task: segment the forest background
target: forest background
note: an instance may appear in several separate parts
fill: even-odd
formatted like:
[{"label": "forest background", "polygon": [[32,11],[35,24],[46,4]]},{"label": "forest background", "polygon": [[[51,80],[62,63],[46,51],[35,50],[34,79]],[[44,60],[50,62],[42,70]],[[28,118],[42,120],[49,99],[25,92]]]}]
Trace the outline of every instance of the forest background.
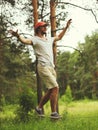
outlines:
[{"label": "forest background", "polygon": [[[8,32],[9,29],[15,29],[19,28],[19,33],[24,36],[26,37],[30,37],[30,39],[33,35],[33,28],[34,18],[32,13],[33,11],[32,5],[32,1],[20,0],[16,1],[12,0],[13,1],[7,0],[2,0],[0,3],[1,14],[0,15],[0,71],[0,101],[1,107],[0,105],[1,111],[4,104],[16,104],[18,103],[21,96],[22,94],[22,101],[24,101],[26,97],[28,103],[27,95],[23,96],[27,93],[28,93],[29,97],[34,97],[32,99],[33,104],[32,108],[35,107],[37,97],[36,70],[35,56],[32,48],[28,46],[26,46],[22,44],[15,38],[9,35]],[[57,78],[60,88],[60,98],[62,98],[65,94],[68,87],[68,93],[71,93],[71,97],[68,97],[73,101],[75,100],[86,99],[84,98],[96,100],[98,99],[98,30],[96,30],[90,35],[91,36],[87,35],[84,37],[84,42],[78,42],[78,46],[74,48],[75,47],[68,46],[71,48],[75,51],[72,52],[68,51],[64,51],[65,47],[69,47],[65,45],[58,44],[57,49],[57,57],[56,68],[58,77]],[[56,4],[57,12],[56,10],[57,15],[56,17],[57,33],[62,30],[65,23],[67,16],[68,18],[68,14],[66,11],[66,5],[71,5],[75,7],[77,6],[68,2],[56,1],[58,3]],[[50,12],[48,7],[49,5],[49,1],[39,0],[38,2],[39,16],[39,20],[44,20],[48,22],[50,22]],[[96,23],[98,23],[97,16],[98,16],[97,11],[98,10],[97,5],[97,1],[92,1],[93,8],[95,9],[93,13],[93,9],[89,8],[89,4],[88,2],[88,7],[85,7],[81,8],[87,11],[91,11],[96,21]],[[23,19],[24,21],[25,27],[20,25]],[[49,36],[50,34],[50,29],[49,27],[48,34]],[[24,32],[24,28],[26,29],[25,34]],[[80,8],[83,6],[78,6]],[[63,49],[60,49],[60,47],[63,48]],[[29,103],[28,106],[30,105]]]}]

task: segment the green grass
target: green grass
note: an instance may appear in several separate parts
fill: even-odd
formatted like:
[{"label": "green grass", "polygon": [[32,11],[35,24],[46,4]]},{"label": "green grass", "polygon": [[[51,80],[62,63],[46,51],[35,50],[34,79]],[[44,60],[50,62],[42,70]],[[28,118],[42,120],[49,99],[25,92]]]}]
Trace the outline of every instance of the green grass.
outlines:
[{"label": "green grass", "polygon": [[12,118],[10,119],[15,118],[14,110],[15,111],[17,107],[17,105],[6,105],[8,106],[4,106],[3,109],[3,110],[0,114],[0,119],[1,119]]},{"label": "green grass", "polygon": [[77,102],[73,102],[67,105],[61,102],[59,104],[59,111],[62,116],[62,119],[57,121],[52,120],[49,118],[50,110],[49,105],[48,103],[45,107],[46,117],[44,118],[39,118],[33,114],[31,114],[30,121],[25,123],[14,120],[15,114],[13,114],[14,110],[15,110],[16,106],[7,106],[5,107],[3,112],[0,115],[0,119],[1,123],[0,130],[98,130],[98,102],[96,101],[79,101]]}]

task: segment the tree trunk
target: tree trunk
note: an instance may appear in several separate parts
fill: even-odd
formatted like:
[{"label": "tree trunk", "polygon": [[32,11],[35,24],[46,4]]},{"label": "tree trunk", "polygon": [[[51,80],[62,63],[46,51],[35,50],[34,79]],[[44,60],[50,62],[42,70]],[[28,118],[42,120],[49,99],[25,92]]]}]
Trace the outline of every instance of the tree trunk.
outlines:
[{"label": "tree trunk", "polygon": [[[56,8],[56,5],[55,0],[50,0],[50,15],[51,29],[51,36],[54,36],[52,37],[56,36],[56,17],[54,16],[56,16],[55,12]],[[54,43],[53,49],[54,63],[56,67],[56,58],[57,50],[56,43]],[[59,111],[58,108],[58,101],[57,104],[57,113]]]},{"label": "tree trunk", "polygon": [[[40,78],[38,74],[37,67],[37,57],[36,60],[36,71],[37,85],[37,91],[38,103],[38,105],[42,96],[42,83]],[[37,12],[38,8],[38,1],[36,0],[32,0],[33,11],[34,21],[34,27],[35,25],[38,21],[38,10]]]},{"label": "tree trunk", "polygon": [[38,0],[32,0],[33,11],[34,23],[34,27],[35,25],[38,21],[38,10],[37,12],[38,8]]},{"label": "tree trunk", "polygon": [[[55,9],[56,5],[54,0],[50,0],[50,15],[51,29],[51,36],[56,36],[56,20],[55,13],[56,7]],[[53,47],[54,61],[55,66],[56,64],[56,55],[57,51],[56,44],[55,42]]]}]

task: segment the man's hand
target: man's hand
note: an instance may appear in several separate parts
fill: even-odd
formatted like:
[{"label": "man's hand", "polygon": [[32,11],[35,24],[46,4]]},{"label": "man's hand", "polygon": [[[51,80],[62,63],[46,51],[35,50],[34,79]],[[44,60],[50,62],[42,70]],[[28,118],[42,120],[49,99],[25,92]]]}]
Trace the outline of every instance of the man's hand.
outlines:
[{"label": "man's hand", "polygon": [[17,31],[9,30],[9,34],[10,33],[14,36],[18,38],[19,37],[18,30]]},{"label": "man's hand", "polygon": [[66,25],[67,29],[69,27],[72,22],[72,19],[69,19]]},{"label": "man's hand", "polygon": [[54,42],[60,40],[61,40],[68,28],[71,23],[72,19],[69,19],[65,27],[59,35],[55,37]]},{"label": "man's hand", "polygon": [[19,41],[23,43],[23,44],[32,45],[33,45],[33,43],[31,39],[29,39],[25,38],[18,34],[18,30],[14,31],[13,30],[9,30],[8,32],[19,39]]}]

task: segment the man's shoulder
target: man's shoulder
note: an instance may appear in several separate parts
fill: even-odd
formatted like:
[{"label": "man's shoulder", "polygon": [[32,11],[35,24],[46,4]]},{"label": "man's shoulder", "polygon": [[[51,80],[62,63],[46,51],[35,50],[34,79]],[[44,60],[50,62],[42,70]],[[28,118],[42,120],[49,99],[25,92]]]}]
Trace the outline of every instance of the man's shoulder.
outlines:
[{"label": "man's shoulder", "polygon": [[50,36],[46,37],[48,40],[54,40],[54,37],[50,37],[52,36],[48,37]]},{"label": "man's shoulder", "polygon": [[33,42],[37,41],[38,37],[37,36],[33,36],[32,39]]}]

